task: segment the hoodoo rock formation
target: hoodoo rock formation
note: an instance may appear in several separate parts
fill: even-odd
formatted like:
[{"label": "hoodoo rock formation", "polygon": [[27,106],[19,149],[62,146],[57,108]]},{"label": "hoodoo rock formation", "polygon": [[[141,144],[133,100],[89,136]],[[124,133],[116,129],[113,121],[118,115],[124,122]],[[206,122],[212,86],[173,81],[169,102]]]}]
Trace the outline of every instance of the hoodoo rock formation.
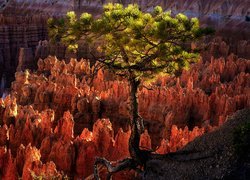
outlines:
[{"label": "hoodoo rock formation", "polygon": [[[128,140],[130,135],[128,105],[129,86],[125,80],[116,78],[106,70],[100,69],[95,78],[91,81],[91,74],[94,70],[86,59],[78,61],[72,58],[68,64],[54,57],[50,56],[47,58],[38,60],[38,70],[32,73],[31,71],[17,72],[15,76],[16,80],[12,83],[12,92],[5,99],[1,99],[0,114],[1,125],[0,130],[1,137],[0,142],[1,148],[0,155],[1,177],[6,177],[11,170],[11,175],[28,178],[33,176],[56,177],[61,177],[65,176],[78,178],[87,177],[92,174],[92,166],[96,156],[100,156],[115,160],[121,159],[128,156]],[[141,87],[138,94],[139,98],[139,111],[145,122],[146,132],[141,136],[140,148],[152,149],[157,153],[164,154],[170,152],[175,152],[197,137],[218,128],[225,122],[228,116],[241,109],[250,107],[250,77],[250,60],[239,58],[233,54],[225,58],[216,59],[212,57],[209,61],[201,61],[193,66],[189,71],[184,71],[180,77],[161,77],[149,88]],[[116,178],[129,177],[120,173]],[[134,175],[129,173],[131,177]]]},{"label": "hoodoo rock formation", "polygon": [[[0,83],[4,74],[5,82],[4,87],[10,87],[10,83],[14,80],[14,76],[19,60],[21,64],[18,69],[21,69],[30,64],[28,63],[24,64],[23,57],[35,57],[30,67],[35,66],[37,61],[40,57],[44,59],[49,55],[55,55],[61,59],[69,58],[69,54],[65,53],[65,47],[58,45],[49,45],[45,42],[38,45],[38,42],[47,39],[47,19],[52,16],[57,17],[64,15],[68,11],[74,10],[79,13],[85,11],[96,14],[100,13],[102,8],[103,4],[110,2],[118,2],[126,5],[130,3],[138,3],[142,9],[149,12],[155,5],[160,5],[166,10],[170,10],[175,14],[181,12],[186,14],[191,17],[198,17],[203,25],[210,26],[216,28],[218,36],[223,36],[224,40],[230,47],[230,51],[238,55],[239,57],[250,58],[249,50],[249,33],[250,23],[246,20],[250,12],[250,2],[247,0],[230,1],[226,0],[216,1],[190,0],[181,0],[173,1],[159,0],[155,1],[149,0],[138,0],[120,1],[116,0],[108,1],[101,1],[95,0],[91,1],[87,0],[63,0],[65,1],[59,0],[37,0],[33,1],[29,0],[10,0],[6,1],[0,1]],[[88,49],[83,46],[81,50],[78,54],[79,57],[89,58]],[[223,53],[227,53],[227,48],[223,47]],[[30,49],[26,51],[20,50],[20,48]],[[216,41],[214,45],[219,45]],[[36,45],[39,48],[36,50]],[[234,43],[236,39],[238,42]],[[0,91],[0,96],[2,93],[0,89]]]},{"label": "hoodoo rock formation", "polygon": [[[92,179],[93,167],[96,156],[104,157],[114,161],[129,157],[128,142],[131,131],[129,125],[129,86],[127,81],[116,77],[105,69],[99,69],[96,76],[92,76],[95,69],[92,62],[84,59],[71,59],[64,45],[52,45],[47,40],[47,18],[52,17],[58,17],[71,10],[79,12],[86,11],[98,14],[104,3],[117,1],[80,0],[76,1],[69,0],[63,1],[49,0],[14,0],[0,1],[0,98],[5,87],[11,87],[11,92],[0,100],[0,179],[6,180],[19,178],[28,179],[40,178],[51,179],[62,179],[68,177],[74,179],[83,178]],[[210,177],[219,178],[225,177],[225,173],[221,171],[216,171],[217,165],[227,170],[231,170],[228,165],[232,154],[232,132],[236,125],[235,119],[241,123],[249,118],[249,110],[244,110],[229,120],[227,119],[237,111],[250,107],[250,23],[246,21],[250,11],[250,0],[223,0],[219,1],[197,0],[178,0],[174,1],[160,0],[118,1],[123,4],[138,3],[146,12],[156,5],[161,5],[166,11],[171,9],[173,13],[182,12],[190,16],[196,16],[200,18],[202,25],[208,25],[216,28],[218,37],[211,40],[205,39],[209,47],[202,54],[201,60],[192,66],[189,71],[183,71],[179,77],[160,77],[148,87],[146,81],[138,91],[139,111],[144,121],[146,131],[141,135],[140,145],[142,149],[151,150],[159,154],[164,154],[177,151],[183,154],[176,161],[172,159],[168,161],[162,160],[148,162],[145,178],[167,178],[177,177],[175,172],[186,171],[180,179],[196,175],[205,178],[209,176],[205,172],[213,173]],[[185,157],[209,157],[198,164],[202,171],[190,170],[195,164],[187,167]],[[115,176],[116,179],[133,179],[136,174],[126,171]],[[88,58],[88,47],[83,44],[76,56]],[[185,156],[185,150],[203,151],[203,154],[196,153]],[[226,159],[220,163],[213,163],[221,157]],[[105,176],[105,169],[101,169],[101,175]],[[212,166],[215,170],[210,172]],[[220,140],[221,145],[217,145]]]}]

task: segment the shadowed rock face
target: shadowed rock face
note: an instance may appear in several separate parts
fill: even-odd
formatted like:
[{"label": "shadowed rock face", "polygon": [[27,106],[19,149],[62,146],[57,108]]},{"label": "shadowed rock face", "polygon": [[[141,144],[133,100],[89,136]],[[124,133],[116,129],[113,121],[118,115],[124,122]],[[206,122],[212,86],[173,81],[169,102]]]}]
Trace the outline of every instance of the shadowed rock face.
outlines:
[{"label": "shadowed rock face", "polygon": [[[4,73],[6,78],[7,83],[6,86],[10,88],[10,82],[14,80],[13,74],[16,70],[18,63],[19,58],[22,62],[24,57],[34,57],[34,52],[39,40],[47,38],[47,34],[46,25],[48,16],[37,15],[31,16],[27,16],[23,17],[10,15],[0,14],[0,64],[1,66],[0,69],[1,70],[0,77],[1,80],[1,73]],[[19,48],[29,48],[30,50],[25,52],[23,55],[23,51]],[[33,60],[34,61],[34,65],[37,63]]]},{"label": "shadowed rock face", "polygon": [[[57,1],[49,0],[50,1],[41,0],[27,1],[5,0],[0,2],[0,79],[2,79],[2,75],[5,74],[6,82],[5,87],[10,87],[10,82],[14,80],[14,74],[18,65],[18,61],[21,61],[23,67],[18,67],[18,71],[28,66],[28,63],[24,64],[24,58],[28,57],[28,59],[35,56],[35,50],[37,45],[40,40],[48,39],[47,34],[47,20],[50,16],[57,15],[55,16],[64,15],[68,11],[73,9],[74,1],[68,0],[61,0]],[[37,64],[33,57],[33,62],[31,67]],[[27,51],[20,50],[20,48],[31,49]]]},{"label": "shadowed rock face", "polygon": [[2,4],[0,11],[1,12],[8,15],[18,15],[37,14],[43,14],[56,15],[56,16],[65,14],[68,11],[73,10],[74,4],[74,0],[6,0],[1,3],[0,1],[0,5]]},{"label": "shadowed rock face", "polygon": [[53,15],[59,15],[64,13],[70,10],[75,10],[79,12],[92,10],[93,13],[100,12],[102,8],[103,4],[110,2],[116,3],[118,2],[127,5],[133,3],[137,3],[143,10],[148,11],[153,9],[151,8],[157,5],[162,6],[166,10],[172,10],[173,13],[177,13],[182,12],[190,16],[195,17],[203,18],[208,20],[216,22],[215,27],[223,26],[223,24],[227,23],[233,20],[240,22],[247,20],[245,18],[250,12],[250,2],[247,0],[240,0],[236,1],[232,0],[222,0],[218,1],[202,0],[178,0],[174,1],[170,0],[107,0],[63,0],[49,0],[51,1],[43,0],[12,0],[4,1],[0,1],[1,8],[4,13],[14,13],[18,14],[33,13],[43,13]]},{"label": "shadowed rock face", "polygon": [[[241,179],[249,179],[249,166],[243,167],[244,165],[242,163],[238,164],[239,158],[243,154],[236,154],[234,147],[234,133],[237,128],[245,124],[245,123],[249,123],[250,119],[249,112],[250,114],[250,109],[246,109],[237,112],[236,114],[229,118],[225,124],[217,130],[211,133],[202,136],[197,138],[186,146],[181,150],[179,155],[176,155],[170,158],[166,158],[161,160],[153,160],[148,162],[145,174],[145,179],[203,179],[221,179],[226,177],[231,178],[233,177],[232,171],[236,172],[237,166],[241,166],[240,174],[236,177],[232,178]],[[182,154],[181,152],[186,152]]]},{"label": "shadowed rock face", "polygon": [[237,0],[239,1],[229,0],[212,1],[208,0],[178,0],[174,1],[170,0],[108,0],[110,1],[105,0],[99,1],[101,0],[49,0],[51,1],[43,0],[18,0],[20,1],[14,0],[0,1],[1,8],[3,13],[7,14],[11,14],[41,13],[53,15],[61,15],[68,11],[72,10],[76,10],[78,12],[86,11],[90,11],[93,13],[97,13],[101,11],[103,4],[110,2],[116,3],[118,2],[127,5],[133,3],[137,3],[143,10],[148,11],[152,10],[154,6],[158,5],[162,6],[166,10],[170,10],[174,13],[182,12],[190,16],[194,17],[198,17],[207,21],[207,23],[216,22],[212,24],[215,27],[220,27],[232,21],[241,22],[245,21],[247,16],[250,12],[250,2],[247,0]]}]

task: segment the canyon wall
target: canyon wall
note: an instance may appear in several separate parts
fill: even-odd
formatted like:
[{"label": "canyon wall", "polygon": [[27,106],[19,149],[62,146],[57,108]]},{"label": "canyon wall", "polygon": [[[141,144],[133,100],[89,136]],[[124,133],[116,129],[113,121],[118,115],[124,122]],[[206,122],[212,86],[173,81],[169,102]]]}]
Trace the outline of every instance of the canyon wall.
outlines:
[{"label": "canyon wall", "polygon": [[157,5],[161,6],[165,9],[170,9],[174,12],[184,12],[192,16],[198,17],[206,15],[212,16],[217,19],[224,17],[229,16],[234,19],[235,18],[245,17],[249,11],[249,0],[240,0],[236,1],[232,0],[222,0],[218,1],[202,0],[178,0],[174,1],[170,0],[154,0],[156,1],[148,0],[92,0],[36,0],[9,0],[6,2],[0,2],[1,8],[3,12],[8,13],[12,10],[16,13],[28,13],[26,12],[46,13],[54,15],[57,12],[62,14],[70,10],[84,10],[87,8],[91,8],[95,11],[100,10],[104,4],[111,2],[116,3],[121,3],[125,5],[136,3],[144,10],[149,10],[153,7]]},{"label": "canyon wall", "polygon": [[58,16],[59,15],[63,15],[68,11],[73,9],[74,7],[74,0],[5,0],[5,2],[0,3],[1,7],[0,8],[0,12],[6,15],[21,15],[25,16],[31,14],[41,14],[54,15]]},{"label": "canyon wall", "polygon": [[137,3],[143,10],[148,11],[152,10],[152,7],[158,5],[162,6],[166,10],[170,10],[174,13],[182,12],[192,17],[198,17],[208,24],[214,27],[218,28],[224,26],[231,27],[229,26],[232,22],[237,23],[237,28],[247,26],[246,23],[244,26],[242,23],[247,20],[246,16],[250,15],[250,2],[247,0],[222,0],[218,1],[202,0],[178,0],[174,1],[170,0],[154,0],[156,1],[148,0],[101,0],[103,1],[95,0],[49,0],[51,1],[43,0],[37,0],[33,1],[29,0],[10,0],[7,2],[2,4],[1,11],[6,14],[15,12],[15,14],[40,13],[48,14],[57,16],[62,15],[66,12],[70,10],[75,10],[79,12],[88,11],[93,13],[97,13],[101,11],[104,4],[111,2],[118,2],[127,5],[133,3]]},{"label": "canyon wall", "polygon": [[[4,72],[6,79],[7,83],[7,87],[10,87],[10,82],[14,80],[13,75],[15,73],[18,63],[18,59],[22,60],[21,59],[29,57],[32,58],[38,42],[41,39],[47,38],[46,22],[48,17],[46,17],[39,15],[29,16],[23,17],[19,17],[11,15],[0,14],[0,59],[1,71],[0,75]],[[33,58],[33,62],[27,64],[31,65],[32,68],[36,63]],[[23,51],[19,48],[24,48],[27,50]]]},{"label": "canyon wall", "polygon": [[[0,2],[0,80],[5,73],[6,87],[10,87],[10,83],[14,78],[14,73],[18,65],[19,59],[23,64],[23,57],[34,57],[34,62],[30,64],[30,68],[34,67],[39,57],[45,58],[48,54],[56,55],[61,59],[70,56],[65,51],[65,47],[59,46],[51,46],[43,51],[39,50],[38,41],[48,39],[47,34],[47,26],[46,22],[49,16],[56,17],[64,15],[67,11],[74,10],[79,13],[85,11],[96,14],[101,13],[102,5],[108,2],[120,2],[126,5],[130,3],[137,3],[141,6],[143,10],[148,11],[152,10],[152,7],[156,5],[160,5],[166,10],[172,10],[173,13],[182,12],[191,17],[195,16],[200,18],[202,24],[211,26],[217,29],[217,34],[223,36],[226,43],[230,46],[230,51],[242,57],[248,58],[250,57],[249,52],[250,22],[246,21],[250,11],[249,0],[241,0],[237,1],[229,0],[214,1],[204,0],[187,0],[167,1],[159,0],[155,1],[149,0],[112,1],[86,0],[68,0],[64,1],[60,0],[37,0],[33,1],[27,0],[6,0]],[[78,57],[83,57],[88,58],[88,50],[83,47],[81,53],[78,54]],[[24,52],[32,52],[32,54],[26,54],[19,48],[27,48],[31,49]],[[38,44],[38,49],[36,53],[36,47]]]}]

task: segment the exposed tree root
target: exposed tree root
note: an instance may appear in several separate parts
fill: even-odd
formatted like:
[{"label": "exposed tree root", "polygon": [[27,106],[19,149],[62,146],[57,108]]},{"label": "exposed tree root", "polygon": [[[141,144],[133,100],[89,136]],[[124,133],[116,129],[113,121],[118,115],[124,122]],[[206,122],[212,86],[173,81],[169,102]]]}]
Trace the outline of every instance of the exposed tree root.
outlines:
[{"label": "exposed tree root", "polygon": [[94,176],[96,180],[100,180],[98,169],[99,164],[103,165],[107,168],[108,172],[107,176],[107,180],[111,179],[113,174],[121,171],[127,169],[132,169],[142,175],[147,161],[151,159],[156,159],[154,160],[161,159],[170,159],[168,160],[183,162],[188,161],[199,160],[208,158],[212,157],[213,154],[205,155],[201,154],[203,153],[199,151],[186,151],[172,152],[167,154],[161,155],[163,154],[155,154],[150,151],[146,151],[142,150],[142,154],[147,154],[147,157],[144,164],[142,164],[131,158],[127,158],[117,162],[111,162],[104,158],[98,157],[96,159],[94,166]]},{"label": "exposed tree root", "polygon": [[94,176],[96,180],[100,180],[98,169],[99,164],[103,165],[107,168],[108,172],[107,177],[108,180],[112,178],[112,174],[127,169],[132,169],[136,171],[143,175],[143,170],[146,169],[146,165],[149,160],[156,159],[154,160],[161,159],[167,159],[173,161],[179,161],[181,162],[195,160],[199,160],[210,157],[213,155],[208,155],[198,151],[185,151],[173,152],[163,155],[154,153],[148,150],[142,150],[140,147],[140,136],[144,130],[143,120],[140,116],[138,112],[137,92],[140,82],[133,77],[130,80],[131,91],[130,93],[131,119],[130,117],[131,134],[129,140],[129,150],[131,158],[127,158],[121,161],[111,163],[111,162],[104,158],[98,157],[95,162],[94,167]]},{"label": "exposed tree root", "polygon": [[100,180],[98,169],[98,164],[102,164],[103,165],[107,168],[108,172],[107,178],[108,180],[111,179],[112,174],[123,170],[126,169],[136,169],[136,164],[137,164],[133,159],[129,158],[127,158],[117,162],[114,163],[118,165],[112,165],[112,163],[106,159],[105,158],[97,157],[94,166],[94,175],[96,180]]}]

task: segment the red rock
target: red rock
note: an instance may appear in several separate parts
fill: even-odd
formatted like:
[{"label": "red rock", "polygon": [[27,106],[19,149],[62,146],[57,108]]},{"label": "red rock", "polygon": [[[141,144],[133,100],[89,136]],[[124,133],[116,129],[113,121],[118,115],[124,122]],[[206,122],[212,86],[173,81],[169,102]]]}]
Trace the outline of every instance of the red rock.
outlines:
[{"label": "red rock", "polygon": [[116,134],[114,145],[114,150],[112,154],[112,158],[119,159],[121,159],[126,158],[130,156],[129,151],[129,143],[128,145],[129,139],[131,133],[130,129],[128,132],[124,132],[121,128],[117,131],[119,132]]},{"label": "red rock", "polygon": [[75,164],[76,151],[72,141],[57,140],[53,145],[52,145],[50,153],[47,160],[52,161],[57,165],[57,169],[59,170],[61,170],[65,173],[71,175],[72,171],[73,172]]},{"label": "red rock", "polygon": [[0,125],[3,125],[3,117],[5,109],[5,103],[1,97],[0,100]]},{"label": "red rock", "polygon": [[4,167],[5,163],[4,165],[4,159],[7,153],[7,148],[3,146],[1,146],[0,149],[0,171],[2,175],[3,172],[2,171]]},{"label": "red rock", "polygon": [[3,125],[3,127],[0,126],[0,146],[2,146],[7,145],[7,144],[9,140],[9,134],[7,125]]},{"label": "red rock", "polygon": [[106,157],[110,155],[111,150],[113,146],[114,140],[114,133],[113,131],[111,122],[107,119],[100,119],[94,124],[93,129],[93,140],[95,144],[98,149],[99,156],[103,156]]},{"label": "red rock", "polygon": [[18,149],[17,152],[15,160],[16,167],[18,172],[19,176],[22,176],[23,170],[24,165],[26,156],[25,147],[23,144],[21,144]]},{"label": "red rock", "polygon": [[156,150],[156,152],[160,154],[165,154],[171,151],[170,150],[170,149],[168,141],[164,139],[163,138],[160,145]]},{"label": "red rock", "polygon": [[74,142],[75,146],[76,144],[77,151],[75,165],[76,170],[75,168],[76,173],[75,178],[83,178],[88,176],[93,173],[93,167],[96,155],[97,155],[97,151],[98,147],[96,147],[94,142],[88,140],[88,141],[80,139],[76,139]]},{"label": "red rock", "polygon": [[58,121],[58,124],[55,129],[54,132],[57,136],[62,138],[65,141],[69,141],[73,139],[74,137],[74,122],[73,117],[68,110],[66,113],[65,111],[63,118]]},{"label": "red rock", "polygon": [[80,138],[86,141],[92,141],[93,139],[93,133],[86,128],[82,131],[82,132],[80,136]]},{"label": "red rock", "polygon": [[141,133],[140,142],[140,146],[142,149],[151,150],[152,148],[151,143],[151,139],[149,135],[147,130],[145,130],[145,131],[142,135]]},{"label": "red rock", "polygon": [[61,174],[57,172],[55,164],[52,162],[48,162],[45,164],[43,164],[40,160],[41,155],[40,154],[39,150],[34,147],[31,147],[30,143],[25,149],[25,162],[23,167],[23,171],[22,178],[25,179],[30,180],[34,179],[35,176],[39,177],[39,176],[47,179],[54,178],[58,178],[58,179],[62,178]]},{"label": "red rock", "polygon": [[0,177],[4,180],[16,180],[18,179],[18,175],[16,167],[10,151],[8,151],[5,157],[3,170],[2,175],[2,177]]},{"label": "red rock", "polygon": [[41,155],[41,159],[43,163],[44,162],[48,161],[49,156],[51,151],[51,149],[53,145],[56,141],[56,137],[52,135],[50,136],[48,136],[44,138],[41,144],[40,151]]}]

